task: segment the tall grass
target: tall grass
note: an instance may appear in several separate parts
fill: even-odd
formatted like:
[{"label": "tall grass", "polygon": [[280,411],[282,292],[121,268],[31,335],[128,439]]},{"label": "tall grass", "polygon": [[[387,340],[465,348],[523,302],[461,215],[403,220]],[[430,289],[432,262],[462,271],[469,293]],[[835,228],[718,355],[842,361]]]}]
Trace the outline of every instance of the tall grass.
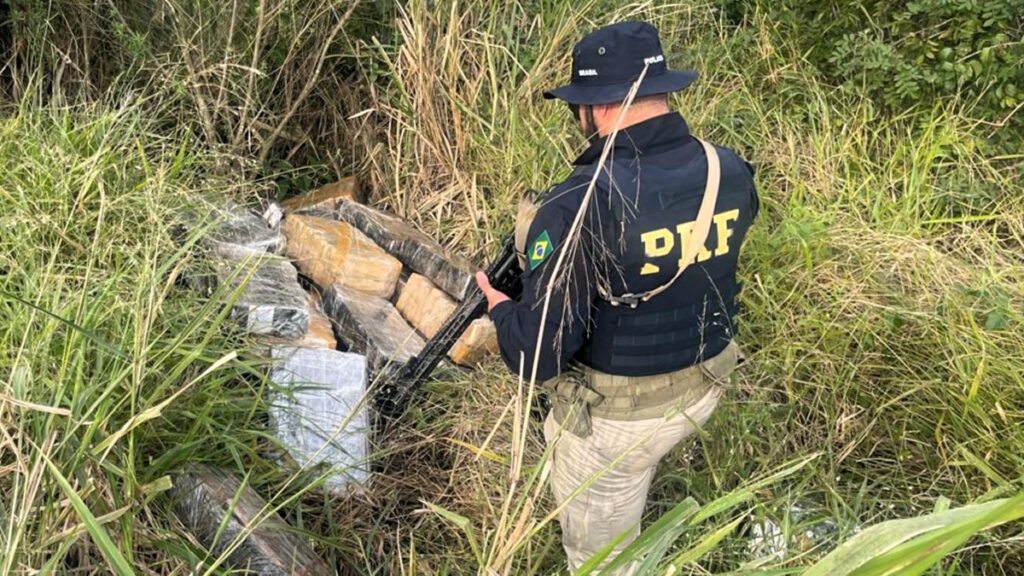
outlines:
[{"label": "tall grass", "polygon": [[363,110],[361,88],[349,79],[353,68],[350,37],[386,34],[387,3],[372,0],[295,2],[290,0],[218,1],[202,0],[118,0],[98,3],[79,0],[57,0],[53,2],[11,2],[0,8],[0,37],[9,36],[11,45],[0,47],[0,94],[10,101],[52,105],[101,100],[114,93],[119,98],[157,95],[163,109],[162,122],[188,128],[205,147],[233,154],[231,163],[215,168],[225,173],[232,171],[251,177],[271,177],[282,195],[351,173],[363,164],[355,149],[372,146],[372,131],[365,130],[368,118],[357,114]]},{"label": "tall grass", "polygon": [[[892,117],[821,82],[796,49],[761,15],[741,29],[724,25],[709,2],[411,1],[393,9],[377,2],[59,2],[17,7],[20,29],[0,70],[0,166],[0,495],[0,573],[202,572],[219,563],[187,535],[166,508],[168,475],[195,460],[238,471],[344,574],[551,574],[564,569],[555,514],[544,487],[546,453],[525,403],[528,389],[498,363],[431,381],[403,421],[389,429],[376,448],[374,484],[364,496],[343,502],[323,498],[267,460],[261,368],[245,358],[246,344],[222,324],[226,310],[177,281],[196,263],[189,247],[196,237],[175,235],[180,213],[207,197],[284,194],[363,166],[375,202],[409,218],[456,249],[483,260],[512,225],[516,197],[527,187],[542,188],[564,176],[580,142],[563,106],[541,100],[539,92],[567,78],[572,42],[593,26],[626,18],[646,18],[660,26],[671,66],[701,69],[701,81],[673,99],[696,133],[737,149],[755,163],[763,210],[744,251],[742,341],[751,359],[704,433],[666,458],[651,493],[648,520],[654,527],[631,551],[650,563],[647,573],[800,573],[846,540],[853,546],[889,541],[888,565],[936,559],[978,530],[1017,518],[1021,488],[1024,270],[1023,156],[992,156],[985,141],[996,128],[973,120],[969,105],[957,101]],[[1016,574],[1022,567],[1016,525],[988,532],[943,562],[943,574]],[[759,558],[744,527],[767,519],[778,523],[788,545],[784,555]],[[836,528],[821,540],[800,538],[806,528],[825,518]],[[867,525],[935,511],[936,515],[911,523]]]},{"label": "tall grass", "polygon": [[254,412],[260,393],[243,377],[256,372],[237,358],[238,342],[229,340],[221,328],[227,309],[210,301],[205,304],[178,283],[192,258],[189,243],[174,242],[172,227],[182,222],[182,211],[193,208],[206,182],[195,177],[200,159],[184,145],[183,134],[162,135],[137,107],[46,110],[26,108],[0,122],[0,197],[5,208],[0,229],[0,351],[0,494],[0,573],[61,572],[75,566],[93,570],[163,564],[174,525],[153,503],[169,486],[168,475],[186,461],[236,458],[241,463],[253,460],[261,433]]},{"label": "tall grass", "polygon": [[[798,52],[762,17],[743,30],[724,26],[709,4],[636,2],[620,8],[593,1],[580,5],[463,0],[438,4],[410,1],[400,16],[396,46],[375,46],[391,74],[376,106],[389,118],[389,158],[376,160],[372,174],[380,200],[460,248],[484,254],[511,228],[517,196],[528,187],[542,188],[564,176],[579,140],[563,106],[541,100],[539,91],[566,80],[572,42],[596,24],[642,17],[660,26],[671,65],[701,69],[700,83],[673,99],[696,133],[737,149],[754,162],[764,210],[746,246],[742,274],[746,283],[741,339],[752,360],[701,439],[697,457],[683,449],[669,457],[655,483],[650,514],[652,520],[689,495],[705,503],[794,458],[818,451],[823,455],[780,486],[760,493],[753,514],[777,520],[796,541],[801,528],[786,521],[794,503],[836,523],[837,534],[785,562],[804,566],[864,525],[930,511],[945,497],[959,504],[1015,493],[1021,489],[1020,421],[1024,404],[1024,343],[1020,330],[1024,305],[1024,214],[1019,176],[1024,156],[991,156],[985,143],[992,126],[972,120],[969,105],[953,100],[942,108],[910,110],[900,117],[880,116],[871,102],[858,100],[820,82]],[[478,464],[476,484],[438,498],[500,542],[518,529],[499,502],[515,501],[525,512],[527,488],[504,480],[521,451],[537,459],[538,447],[515,440],[511,424],[496,432],[479,415],[489,401],[497,414],[521,412],[515,379],[497,368],[489,381],[477,378],[435,410],[451,422],[426,428],[439,437],[459,431],[459,440],[491,455],[491,464]],[[953,572],[1011,574],[1023,565],[1015,544],[997,535],[946,563]],[[688,570],[733,570],[749,559],[746,536],[734,532]],[[555,535],[543,532],[541,551],[523,546],[523,566],[545,566]],[[418,561],[429,557],[428,544],[417,542]],[[451,546],[441,545],[434,554],[452,555]]]}]

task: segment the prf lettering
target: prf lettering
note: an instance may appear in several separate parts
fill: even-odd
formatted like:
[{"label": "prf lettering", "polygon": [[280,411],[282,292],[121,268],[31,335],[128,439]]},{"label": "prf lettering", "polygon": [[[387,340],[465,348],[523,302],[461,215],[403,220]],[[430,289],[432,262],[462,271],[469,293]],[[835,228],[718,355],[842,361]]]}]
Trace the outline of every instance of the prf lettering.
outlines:
[{"label": "prf lettering", "polygon": [[[677,235],[679,239],[679,267],[686,265],[683,259],[686,244],[691,241],[695,221],[677,224],[674,231],[669,228],[664,228],[642,233],[641,238],[644,247],[645,255],[648,259],[660,258],[669,255],[675,248]],[[717,244],[713,251],[704,246],[699,249],[695,261],[702,262],[714,257],[727,254],[730,250],[728,240],[733,234],[730,224],[739,218],[739,210],[735,209],[713,215],[713,222],[717,235]],[[660,267],[647,261],[641,270],[640,275],[654,274],[660,272]]]}]

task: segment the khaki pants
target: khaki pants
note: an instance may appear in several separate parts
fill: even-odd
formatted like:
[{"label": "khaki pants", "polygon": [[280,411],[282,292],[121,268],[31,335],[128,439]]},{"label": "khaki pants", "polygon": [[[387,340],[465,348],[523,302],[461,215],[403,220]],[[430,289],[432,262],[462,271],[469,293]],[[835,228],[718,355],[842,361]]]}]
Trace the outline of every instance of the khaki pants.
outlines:
[{"label": "khaki pants", "polygon": [[[551,412],[544,424],[545,439],[549,445],[553,444],[551,479],[552,492],[557,505],[566,503],[559,516],[570,571],[575,572],[584,562],[619,535],[628,531],[628,535],[601,566],[606,564],[638,536],[649,488],[660,459],[676,445],[706,423],[716,406],[722,391],[721,386],[711,386],[709,390],[689,405],[680,406],[680,400],[668,402],[660,411],[661,417],[636,420],[621,420],[593,416],[590,436],[582,438],[562,428]],[[616,572],[620,575],[630,575],[635,567],[628,566]],[[580,486],[584,486],[574,498],[569,499]],[[736,364],[733,359],[729,371]]]}]

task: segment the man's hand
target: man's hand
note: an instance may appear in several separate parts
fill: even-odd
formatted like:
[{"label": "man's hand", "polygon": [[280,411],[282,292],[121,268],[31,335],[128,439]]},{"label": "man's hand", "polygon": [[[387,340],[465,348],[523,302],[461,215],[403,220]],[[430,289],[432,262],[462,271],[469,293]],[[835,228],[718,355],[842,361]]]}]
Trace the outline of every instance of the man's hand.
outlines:
[{"label": "man's hand", "polygon": [[485,273],[481,271],[478,271],[475,278],[480,289],[487,299],[489,312],[498,304],[504,301],[511,300],[507,295],[492,287]]}]

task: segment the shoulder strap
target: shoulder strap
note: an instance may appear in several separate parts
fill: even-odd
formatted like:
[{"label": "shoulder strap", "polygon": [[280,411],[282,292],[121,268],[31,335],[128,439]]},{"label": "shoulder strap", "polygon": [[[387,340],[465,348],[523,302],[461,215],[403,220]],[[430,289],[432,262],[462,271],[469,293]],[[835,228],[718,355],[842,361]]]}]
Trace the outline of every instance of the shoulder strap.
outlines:
[{"label": "shoulder strap", "polygon": [[521,198],[518,205],[514,233],[514,243],[518,261],[521,270],[527,270],[526,248],[529,230],[536,215],[541,202],[540,193],[529,188]]},{"label": "shoulder strap", "polygon": [[683,251],[682,265],[668,282],[658,287],[646,292],[638,294],[629,293],[618,296],[608,294],[602,287],[598,287],[599,296],[608,301],[614,306],[625,305],[635,308],[640,302],[645,302],[669,288],[683,273],[696,258],[699,250],[706,243],[712,222],[720,186],[721,176],[721,166],[717,151],[713,145],[705,141],[698,139],[704,149],[707,158],[708,170],[704,194],[691,235],[686,241]]}]

